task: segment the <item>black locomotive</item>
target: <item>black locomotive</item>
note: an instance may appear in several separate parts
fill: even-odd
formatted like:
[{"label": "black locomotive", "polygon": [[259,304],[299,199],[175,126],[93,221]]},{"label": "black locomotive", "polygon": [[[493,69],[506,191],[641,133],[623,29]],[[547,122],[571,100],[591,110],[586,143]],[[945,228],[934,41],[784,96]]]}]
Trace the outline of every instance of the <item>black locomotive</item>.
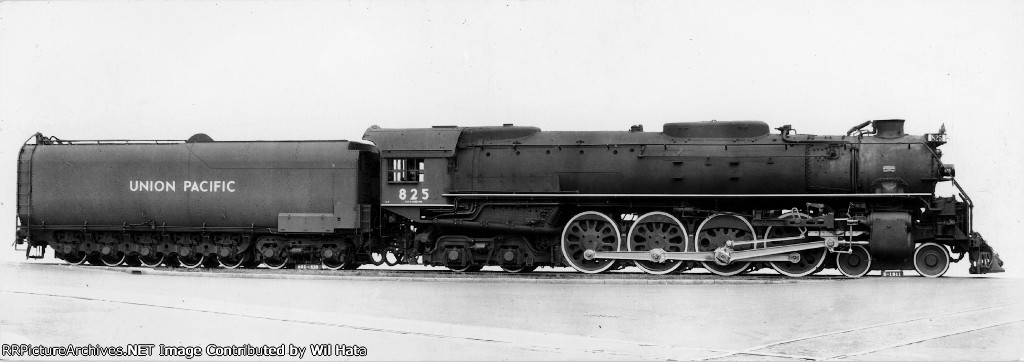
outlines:
[{"label": "black locomotive", "polygon": [[[17,244],[27,244],[27,257],[42,257],[49,245],[58,257],[74,264],[210,267],[285,267],[314,264],[331,269],[352,269],[366,263],[409,263],[442,266],[461,273],[492,264],[512,273],[529,272],[540,266],[568,266],[588,274],[633,265],[650,274],[664,274],[699,267],[725,277],[769,266],[786,276],[801,277],[832,267],[848,277],[859,277],[871,270],[912,270],[928,277],[942,276],[951,264],[968,255],[971,274],[1002,272],[1002,260],[972,227],[972,202],[954,178],[954,168],[940,161],[946,131],[918,136],[904,134],[902,120],[876,120],[853,127],[843,136],[798,135],[788,124],[772,132],[766,123],[755,121],[668,123],[661,132],[644,132],[640,125],[623,132],[546,132],[534,127],[438,127],[418,129],[369,128],[362,138],[374,144],[343,141],[217,142],[200,133],[186,141],[68,141],[37,134],[22,147],[18,163]],[[935,197],[938,182],[953,182],[961,197]]]}]

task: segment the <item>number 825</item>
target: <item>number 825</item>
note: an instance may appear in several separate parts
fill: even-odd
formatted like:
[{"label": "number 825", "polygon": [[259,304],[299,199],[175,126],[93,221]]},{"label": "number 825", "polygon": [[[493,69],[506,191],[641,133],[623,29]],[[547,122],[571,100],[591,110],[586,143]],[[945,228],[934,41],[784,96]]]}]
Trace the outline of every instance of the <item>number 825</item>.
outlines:
[{"label": "number 825", "polygon": [[429,198],[429,189],[399,189],[399,199],[404,201],[405,200],[415,201],[418,200],[424,200]]}]

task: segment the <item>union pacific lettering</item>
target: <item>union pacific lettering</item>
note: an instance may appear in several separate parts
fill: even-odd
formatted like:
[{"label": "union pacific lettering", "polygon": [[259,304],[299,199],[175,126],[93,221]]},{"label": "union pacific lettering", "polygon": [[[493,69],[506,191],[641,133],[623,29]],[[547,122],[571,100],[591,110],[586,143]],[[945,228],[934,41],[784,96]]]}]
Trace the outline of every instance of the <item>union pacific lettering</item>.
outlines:
[{"label": "union pacific lettering", "polygon": [[[182,182],[182,191],[191,192],[236,192],[235,181],[214,180],[214,181],[205,180],[201,181],[186,180]],[[178,183],[175,181],[134,180],[129,180],[129,189],[133,192],[178,192]]]}]

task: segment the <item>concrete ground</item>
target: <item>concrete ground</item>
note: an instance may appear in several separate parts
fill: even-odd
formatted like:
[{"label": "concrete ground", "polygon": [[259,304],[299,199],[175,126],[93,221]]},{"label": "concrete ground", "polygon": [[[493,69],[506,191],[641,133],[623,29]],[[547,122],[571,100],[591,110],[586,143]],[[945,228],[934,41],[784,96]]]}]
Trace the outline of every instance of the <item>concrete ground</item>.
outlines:
[{"label": "concrete ground", "polygon": [[[371,271],[342,272],[260,271],[244,273],[192,272],[12,262],[0,264],[0,342],[55,346],[95,344],[118,347],[137,343],[172,346],[292,344],[307,349],[301,359],[451,360],[1021,360],[1024,354],[1024,280],[1010,278],[954,277],[927,279],[919,277],[846,279],[826,277],[792,279],[770,275],[735,278],[712,277],[695,271],[672,277],[611,274],[566,279],[563,273],[510,276],[496,272],[454,277],[441,271],[400,273]],[[356,345],[367,348],[367,357],[311,357],[308,345],[317,343]],[[202,355],[197,360],[277,359],[273,357],[214,357]],[[186,360],[153,352],[151,360]]]}]

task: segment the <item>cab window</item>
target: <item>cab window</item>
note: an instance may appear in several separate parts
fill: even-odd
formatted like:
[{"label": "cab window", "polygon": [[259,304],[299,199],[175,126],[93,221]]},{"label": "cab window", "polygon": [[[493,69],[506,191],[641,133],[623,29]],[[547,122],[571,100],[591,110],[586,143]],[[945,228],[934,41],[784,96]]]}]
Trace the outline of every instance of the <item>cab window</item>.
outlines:
[{"label": "cab window", "polygon": [[424,160],[420,158],[418,159],[391,159],[388,161],[387,174],[387,181],[390,183],[416,183],[424,181]]}]

